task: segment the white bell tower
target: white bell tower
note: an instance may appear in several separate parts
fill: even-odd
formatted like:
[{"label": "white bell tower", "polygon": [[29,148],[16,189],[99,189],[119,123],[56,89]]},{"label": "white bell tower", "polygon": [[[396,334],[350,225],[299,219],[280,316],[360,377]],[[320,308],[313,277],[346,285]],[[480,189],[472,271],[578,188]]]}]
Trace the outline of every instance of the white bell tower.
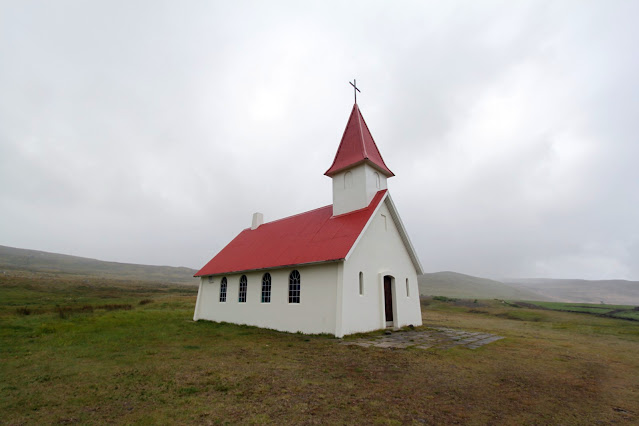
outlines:
[{"label": "white bell tower", "polygon": [[358,105],[355,103],[334,160],[330,168],[324,174],[332,178],[333,190],[333,215],[335,216],[347,213],[367,207],[378,191],[387,189],[387,178],[395,176],[385,164],[359,109]]}]

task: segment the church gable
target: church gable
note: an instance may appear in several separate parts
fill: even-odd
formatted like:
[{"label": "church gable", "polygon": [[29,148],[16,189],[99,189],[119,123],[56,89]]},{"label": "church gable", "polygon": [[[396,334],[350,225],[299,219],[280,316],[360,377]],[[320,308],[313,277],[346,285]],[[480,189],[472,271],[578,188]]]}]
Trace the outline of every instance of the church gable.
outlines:
[{"label": "church gable", "polygon": [[361,233],[357,240],[353,245],[346,257],[346,261],[350,258],[351,254],[356,250],[365,233],[372,227],[377,228],[377,232],[381,232],[381,227],[386,231],[396,232],[401,241],[406,253],[410,260],[417,274],[423,274],[423,269],[408,235],[390,195],[386,193],[385,197],[373,213],[365,228]]},{"label": "church gable", "polygon": [[[371,330],[388,326],[399,327],[411,324],[416,325],[421,324],[421,316],[417,278],[417,274],[421,272],[421,266],[415,257],[410,241],[406,242],[402,234],[405,233],[401,221],[394,220],[394,215],[399,219],[392,202],[387,195],[371,217],[366,227],[346,258],[343,268],[343,280],[341,288],[340,320],[337,332],[338,336]],[[388,292],[385,288],[388,280]],[[389,311],[390,319],[386,316]]]}]

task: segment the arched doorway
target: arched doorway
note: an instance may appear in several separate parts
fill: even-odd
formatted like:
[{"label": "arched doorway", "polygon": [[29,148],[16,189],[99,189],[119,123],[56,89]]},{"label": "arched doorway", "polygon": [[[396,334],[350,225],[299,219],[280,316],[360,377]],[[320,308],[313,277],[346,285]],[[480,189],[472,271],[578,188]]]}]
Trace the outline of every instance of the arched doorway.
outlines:
[{"label": "arched doorway", "polygon": [[385,323],[386,327],[392,327],[394,324],[393,298],[393,293],[392,289],[394,280],[392,276],[386,275],[383,277],[384,287],[384,295],[385,317]]}]

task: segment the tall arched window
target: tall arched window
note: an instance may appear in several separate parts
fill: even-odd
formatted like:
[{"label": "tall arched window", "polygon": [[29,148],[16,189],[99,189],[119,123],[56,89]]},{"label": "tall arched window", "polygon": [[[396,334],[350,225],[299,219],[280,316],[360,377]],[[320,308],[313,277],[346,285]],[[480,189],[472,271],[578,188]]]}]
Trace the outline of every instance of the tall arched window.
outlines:
[{"label": "tall arched window", "polygon": [[223,277],[221,281],[220,288],[219,302],[226,302],[227,292],[227,278]]},{"label": "tall arched window", "polygon": [[301,278],[300,274],[297,270],[293,270],[289,276],[289,303],[300,303]]},{"label": "tall arched window", "polygon": [[363,272],[360,271],[359,274],[359,294],[362,295],[364,294],[364,285]]},{"label": "tall arched window", "polygon": [[246,275],[242,275],[240,279],[239,286],[238,302],[240,303],[244,303],[246,302],[247,294],[247,279]]},{"label": "tall arched window", "polygon": [[379,189],[380,189],[380,176],[376,171],[374,174],[375,178],[376,188]]},{"label": "tall arched window", "polygon": [[264,303],[270,303],[271,299],[271,277],[270,273],[265,273],[263,276],[262,281],[261,302]]},{"label": "tall arched window", "polygon": [[410,296],[409,281],[407,277],[406,279],[406,293],[407,297],[411,297]]}]

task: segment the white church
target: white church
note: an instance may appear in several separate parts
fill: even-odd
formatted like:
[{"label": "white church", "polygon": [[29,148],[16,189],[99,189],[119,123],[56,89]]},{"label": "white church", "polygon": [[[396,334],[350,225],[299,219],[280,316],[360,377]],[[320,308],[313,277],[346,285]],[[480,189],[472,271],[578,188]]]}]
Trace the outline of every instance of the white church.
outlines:
[{"label": "white church", "polygon": [[333,204],[263,224],[263,214],[254,213],[251,227],[243,230],[200,270],[194,275],[201,278],[193,320],[206,320],[251,325],[283,331],[313,334],[327,333],[340,337],[354,333],[422,324],[417,276],[422,273],[422,267],[387,188],[387,179],[395,176],[386,165],[377,147],[358,107],[355,103],[333,162],[324,174],[332,179]]}]

